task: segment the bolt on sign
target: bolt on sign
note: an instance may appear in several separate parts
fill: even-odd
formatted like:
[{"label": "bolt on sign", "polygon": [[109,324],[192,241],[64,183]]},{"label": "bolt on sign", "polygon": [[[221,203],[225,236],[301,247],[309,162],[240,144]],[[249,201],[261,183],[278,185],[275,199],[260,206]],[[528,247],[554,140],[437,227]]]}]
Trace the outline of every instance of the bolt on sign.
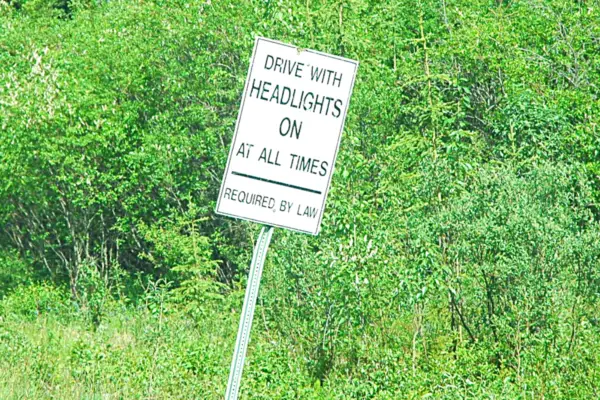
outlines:
[{"label": "bolt on sign", "polygon": [[216,209],[218,214],[234,217],[315,235],[319,233],[321,222],[358,65],[356,61],[312,50],[307,50],[259,36],[255,42],[235,131]]}]

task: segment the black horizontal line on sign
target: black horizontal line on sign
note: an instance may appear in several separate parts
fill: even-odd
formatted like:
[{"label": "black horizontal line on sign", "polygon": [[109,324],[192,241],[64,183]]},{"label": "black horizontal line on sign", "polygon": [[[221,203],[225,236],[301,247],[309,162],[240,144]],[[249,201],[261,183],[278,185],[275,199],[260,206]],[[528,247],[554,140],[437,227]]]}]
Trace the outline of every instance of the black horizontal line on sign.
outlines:
[{"label": "black horizontal line on sign", "polygon": [[232,171],[232,175],[234,175],[256,180],[269,183],[299,190],[317,194],[322,194],[322,192],[315,190],[290,184],[285,183],[264,178],[259,177],[238,172]]}]

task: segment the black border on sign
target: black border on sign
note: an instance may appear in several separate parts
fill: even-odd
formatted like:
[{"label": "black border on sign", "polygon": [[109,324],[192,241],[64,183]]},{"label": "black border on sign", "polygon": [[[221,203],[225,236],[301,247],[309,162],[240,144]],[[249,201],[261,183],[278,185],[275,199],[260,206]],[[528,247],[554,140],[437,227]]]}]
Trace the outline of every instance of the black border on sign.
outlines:
[{"label": "black border on sign", "polygon": [[239,113],[237,118],[234,137],[232,141],[225,171],[222,181],[216,206],[215,213],[222,215],[278,227],[302,233],[307,233],[315,236],[319,235],[326,202],[335,168],[335,164],[337,157],[346,120],[347,113],[354,85],[359,62],[342,57],[308,49],[301,49],[301,50],[322,56],[350,63],[354,65],[354,71],[352,81],[349,90],[348,97],[344,111],[338,139],[333,158],[332,168],[326,188],[324,192],[323,201],[321,206],[319,219],[316,231],[309,231],[270,222],[261,221],[255,219],[223,212],[219,211],[222,195],[225,185],[227,176],[229,175],[230,163],[236,145],[239,126],[243,112],[249,80],[254,65],[256,52],[260,41],[265,41],[288,47],[295,49],[299,49],[298,47],[285,43],[279,41],[256,36],[243,94]]}]

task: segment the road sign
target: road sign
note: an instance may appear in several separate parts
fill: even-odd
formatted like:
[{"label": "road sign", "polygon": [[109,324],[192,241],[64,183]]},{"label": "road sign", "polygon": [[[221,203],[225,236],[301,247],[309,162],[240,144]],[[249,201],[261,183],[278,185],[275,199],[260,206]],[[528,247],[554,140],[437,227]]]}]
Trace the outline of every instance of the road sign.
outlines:
[{"label": "road sign", "polygon": [[311,50],[303,50],[291,45],[264,38],[258,37],[255,43],[234,135],[216,209],[220,214],[316,235],[319,231],[325,205],[358,65],[356,61]]}]

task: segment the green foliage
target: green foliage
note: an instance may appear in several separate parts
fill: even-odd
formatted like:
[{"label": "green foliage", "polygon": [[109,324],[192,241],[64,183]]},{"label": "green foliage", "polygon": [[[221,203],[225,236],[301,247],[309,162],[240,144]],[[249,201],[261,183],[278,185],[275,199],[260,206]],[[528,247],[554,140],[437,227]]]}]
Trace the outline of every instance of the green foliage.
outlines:
[{"label": "green foliage", "polygon": [[72,290],[73,295],[80,312],[88,321],[94,329],[98,328],[108,308],[122,292],[122,283],[124,280],[118,268],[113,268],[109,271],[110,275],[103,275],[96,265],[84,263],[79,265],[76,283]]},{"label": "green foliage", "polygon": [[0,297],[0,353],[0,398],[84,398],[107,394],[125,398],[220,398],[224,389],[256,226],[212,214],[234,126],[254,35],[261,35],[360,60],[360,66],[320,237],[315,238],[277,230],[266,264],[243,388],[245,398],[333,399],[462,398],[597,398],[600,383],[598,289],[600,170],[599,153],[600,9],[599,1],[527,0],[423,0],[418,2],[361,0],[78,1],[0,0]]},{"label": "green foliage", "polygon": [[[587,206],[591,199],[591,189],[581,172],[571,167],[542,164],[523,174],[517,174],[504,166],[481,169],[474,172],[465,188],[451,202],[431,204],[423,208],[408,221],[407,247],[411,268],[408,272],[418,277],[416,284],[429,289],[428,299],[447,295],[451,326],[473,342],[489,343],[490,359],[500,367],[509,367],[522,374],[521,353],[541,344],[558,359],[569,355],[577,345],[575,330],[597,303],[596,289],[599,276],[595,267],[600,251],[595,239],[600,232]],[[427,191],[436,184],[435,178],[420,189]]]},{"label": "green foliage", "polygon": [[48,284],[35,284],[27,286],[19,286],[9,295],[0,301],[0,315],[6,317],[18,317],[33,320],[40,316],[50,314],[63,314],[70,308],[68,302],[68,297],[65,291]]},{"label": "green foliage", "polygon": [[[140,224],[151,225],[175,212],[182,213],[184,200],[193,197],[204,214],[211,208],[220,174],[218,169],[225,156],[224,134],[233,123],[237,91],[232,88],[241,82],[240,74],[213,70],[210,65],[232,65],[218,53],[198,53],[198,43],[214,41],[198,19],[193,25],[185,24],[187,9],[172,8],[160,21],[154,15],[164,13],[157,5],[111,2],[109,12],[81,8],[73,21],[50,20],[44,21],[16,15],[0,34],[4,50],[0,55],[2,80],[0,118],[3,133],[1,137],[0,192],[3,242],[32,254],[37,263],[75,287],[79,265],[92,263],[106,271],[119,263],[131,271],[150,269],[150,265],[138,256],[149,248],[139,231]],[[230,89],[216,93],[205,89],[216,85]],[[227,118],[220,118],[220,107],[229,110]],[[210,235],[214,229],[214,223],[204,227]],[[184,29],[171,29],[174,22]],[[198,14],[204,5],[194,8]],[[170,37],[166,47],[163,37]],[[114,57],[125,52],[128,57]]]},{"label": "green foliage", "polygon": [[162,220],[151,227],[140,226],[144,238],[152,245],[150,252],[144,255],[158,270],[163,272],[176,285],[173,290],[171,300],[182,305],[184,309],[193,315],[200,315],[216,300],[222,299],[222,293],[225,287],[217,281],[218,262],[211,259],[212,255],[209,238],[200,234],[198,228],[201,222],[205,222],[207,218],[200,218],[198,208],[191,202],[188,210],[182,215],[175,215],[174,220],[166,219]]},{"label": "green foliage", "polygon": [[34,274],[30,264],[21,258],[13,251],[0,252],[0,299],[4,297],[12,289],[21,285],[26,285],[31,283]]}]

